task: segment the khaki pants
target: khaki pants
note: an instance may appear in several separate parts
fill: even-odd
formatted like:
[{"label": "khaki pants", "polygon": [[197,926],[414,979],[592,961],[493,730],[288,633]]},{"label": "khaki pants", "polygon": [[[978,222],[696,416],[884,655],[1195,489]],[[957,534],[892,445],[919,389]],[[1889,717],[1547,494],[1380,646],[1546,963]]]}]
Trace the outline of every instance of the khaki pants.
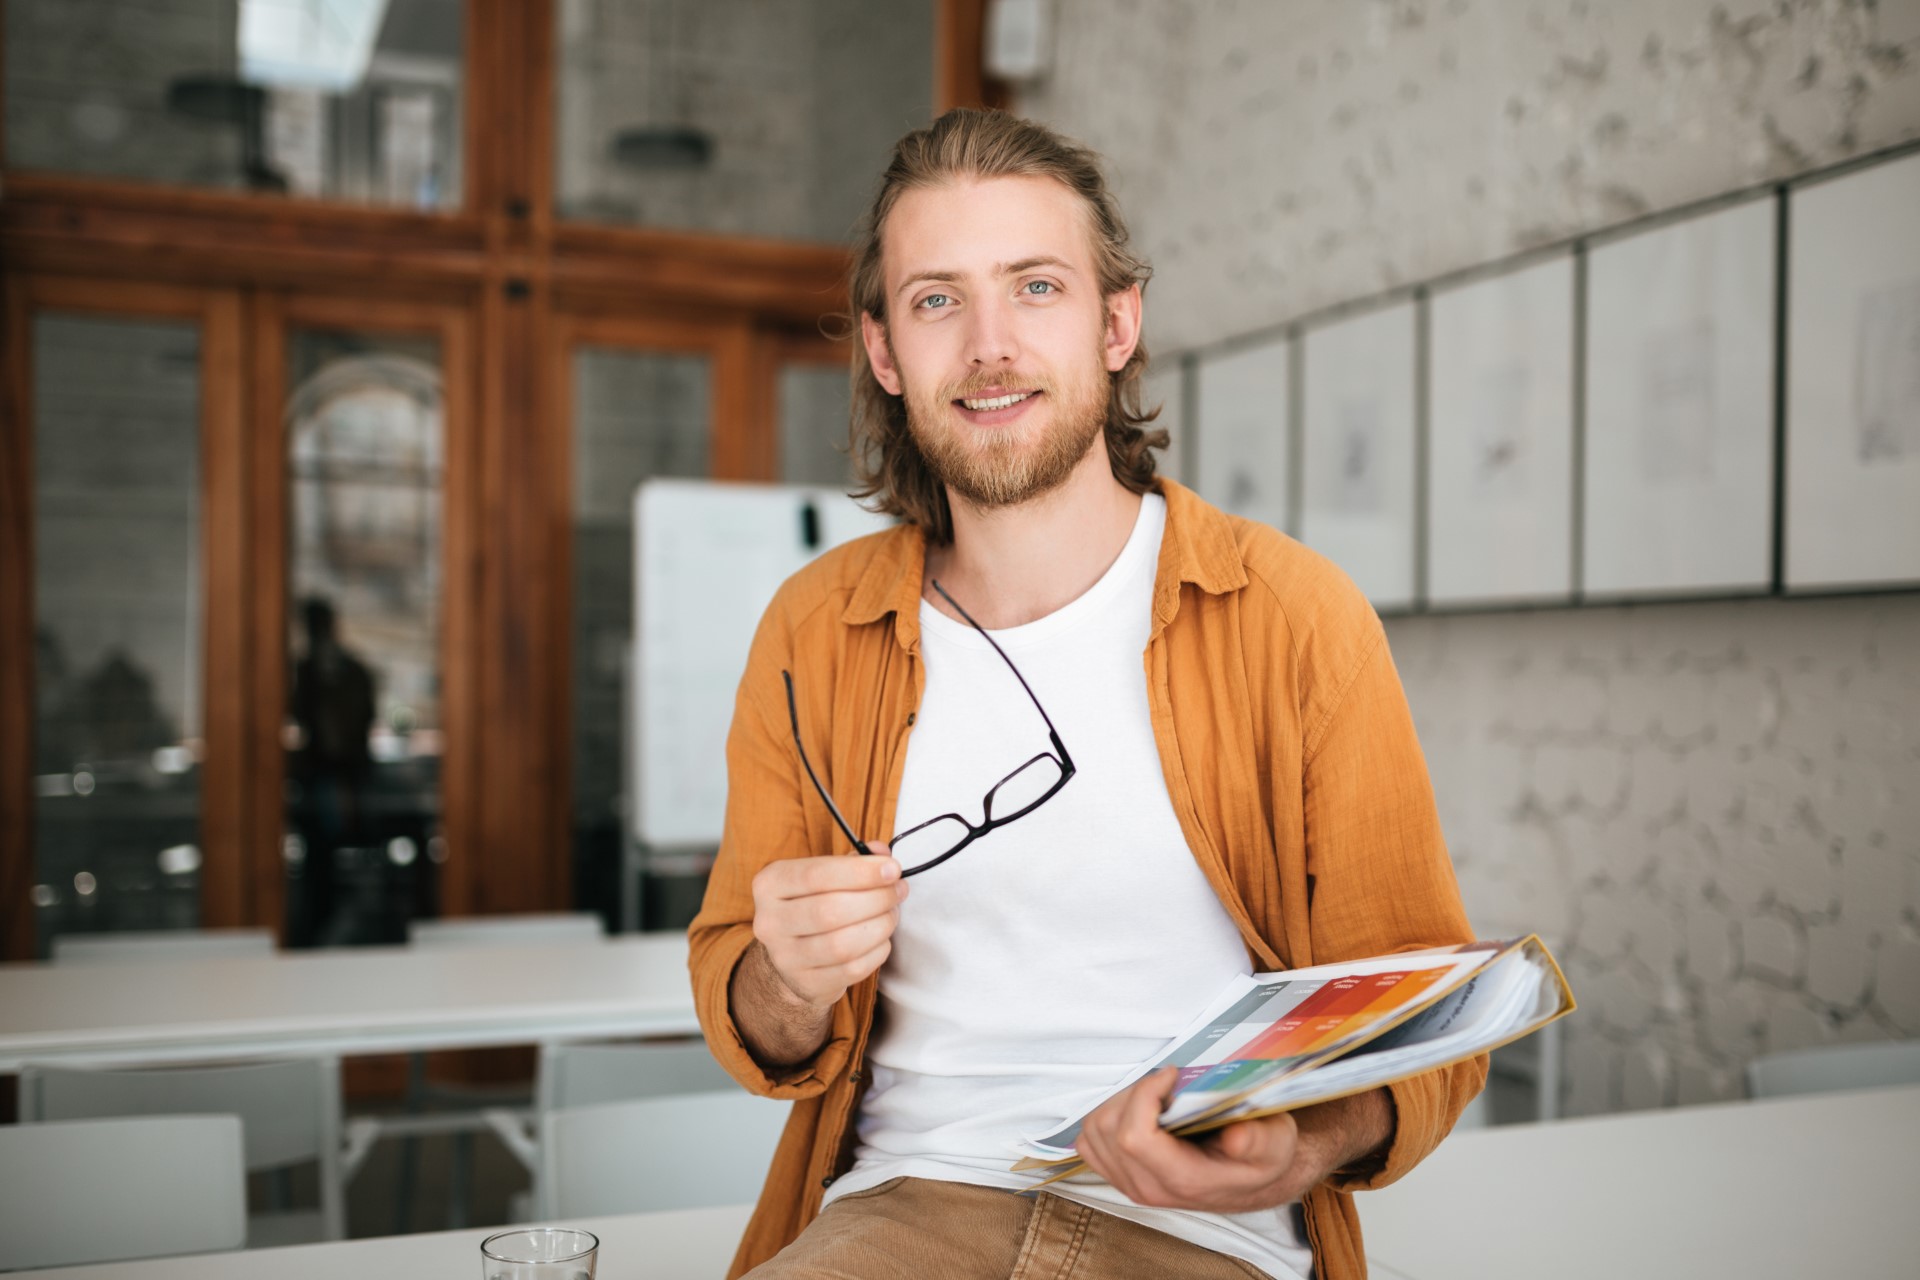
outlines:
[{"label": "khaki pants", "polygon": [[1165,1280],[1268,1280],[1264,1273],[1247,1263],[1045,1192],[1030,1196],[970,1184],[903,1178],[835,1200],[780,1254],[749,1273],[751,1280]]}]

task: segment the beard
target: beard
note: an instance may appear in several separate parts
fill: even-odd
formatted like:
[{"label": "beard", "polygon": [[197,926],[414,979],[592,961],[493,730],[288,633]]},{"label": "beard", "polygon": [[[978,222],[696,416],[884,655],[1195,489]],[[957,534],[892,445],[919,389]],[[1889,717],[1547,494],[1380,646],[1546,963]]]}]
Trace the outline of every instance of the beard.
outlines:
[{"label": "beard", "polygon": [[[912,387],[904,387],[909,432],[935,477],[959,498],[980,509],[1004,508],[1021,504],[1061,486],[1104,433],[1112,398],[1112,382],[1096,359],[1091,377],[1077,378],[1070,384],[1015,373],[981,374],[937,389],[936,394],[922,394]],[[997,429],[956,422],[952,401],[978,397],[996,385],[1033,388],[1043,396],[1052,420],[1042,429],[1021,422]]]}]

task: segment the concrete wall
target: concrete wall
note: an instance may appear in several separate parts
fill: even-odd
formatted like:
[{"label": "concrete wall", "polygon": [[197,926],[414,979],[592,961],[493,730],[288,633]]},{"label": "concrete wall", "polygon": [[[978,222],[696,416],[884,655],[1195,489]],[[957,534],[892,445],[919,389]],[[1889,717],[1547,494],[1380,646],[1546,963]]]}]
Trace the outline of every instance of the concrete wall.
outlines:
[{"label": "concrete wall", "polygon": [[[1740,1066],[1757,1053],[1831,1041],[1920,1035],[1920,613],[1920,595],[1849,600],[1763,601],[1395,620],[1388,629],[1418,722],[1469,908],[1483,934],[1537,928],[1554,943],[1584,1004],[1568,1027],[1567,1105],[1574,1114],[1738,1096]],[[1176,352],[1537,245],[1920,137],[1920,0],[1845,3],[1810,0],[1287,0],[1058,0],[1059,52],[1050,78],[1024,94],[1022,108],[1102,150],[1156,278],[1149,292],[1148,335],[1158,351]]]},{"label": "concrete wall", "polygon": [[[561,0],[559,23],[557,194],[563,214],[597,220],[773,237],[845,241],[897,136],[926,122],[931,106],[932,5],[877,0]],[[642,169],[616,161],[609,150],[619,131],[647,123],[697,124],[713,143],[710,162],[695,169]]]}]

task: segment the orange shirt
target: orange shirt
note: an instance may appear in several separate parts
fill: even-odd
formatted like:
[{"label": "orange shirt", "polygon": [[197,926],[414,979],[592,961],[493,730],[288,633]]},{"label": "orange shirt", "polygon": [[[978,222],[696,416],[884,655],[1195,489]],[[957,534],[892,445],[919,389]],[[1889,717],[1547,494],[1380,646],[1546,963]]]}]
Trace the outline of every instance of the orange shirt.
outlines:
[{"label": "orange shirt", "polygon": [[[1435,812],[1430,783],[1379,619],[1349,579],[1327,560],[1266,526],[1225,515],[1173,481],[1158,481],[1168,506],[1143,671],[1166,785],[1188,845],[1242,935],[1255,969],[1277,970],[1467,941],[1472,938]],[[917,529],[902,526],[831,550],[783,585],[757,629],[727,743],[729,786],[723,839],[701,911],[690,928],[693,994],[708,1041],[721,1063],[750,1090],[796,1103],[731,1274],[738,1275],[782,1249],[819,1211],[824,1186],[849,1165],[877,980],[859,983],[835,1007],[828,1043],[810,1062],[785,1070],[763,1070],[746,1050],[728,1010],[728,981],[752,937],[752,877],[772,859],[851,853],[806,777],[793,745],[781,669],[792,670],[808,755],[855,831],[872,840],[891,836],[909,734],[924,685],[918,638],[925,542]],[[1305,1197],[1306,1222],[1321,1280],[1352,1280],[1366,1273],[1352,1192],[1397,1180],[1438,1143],[1485,1081],[1485,1057],[1391,1085],[1396,1132],[1381,1166],[1332,1178]]]}]

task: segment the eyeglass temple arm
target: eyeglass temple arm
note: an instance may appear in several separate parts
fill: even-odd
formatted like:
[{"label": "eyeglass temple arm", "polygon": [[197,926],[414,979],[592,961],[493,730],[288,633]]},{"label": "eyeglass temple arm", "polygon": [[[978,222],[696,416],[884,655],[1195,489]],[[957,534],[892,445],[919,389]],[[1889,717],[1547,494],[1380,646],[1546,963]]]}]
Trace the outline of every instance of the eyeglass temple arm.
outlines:
[{"label": "eyeglass temple arm", "polygon": [[931,585],[994,649],[1014,674],[1047,726],[1052,744],[1058,752],[1062,762],[1070,772],[1074,769],[1071,759],[1052,722],[1020,671],[991,634],[967,613],[936,579],[929,579]]},{"label": "eyeglass temple arm", "polygon": [[871,855],[871,851],[854,832],[817,776],[801,741],[793,682],[789,671],[783,670],[782,674],[790,713],[790,723],[797,750],[806,772],[836,823],[855,849],[862,855]]}]

